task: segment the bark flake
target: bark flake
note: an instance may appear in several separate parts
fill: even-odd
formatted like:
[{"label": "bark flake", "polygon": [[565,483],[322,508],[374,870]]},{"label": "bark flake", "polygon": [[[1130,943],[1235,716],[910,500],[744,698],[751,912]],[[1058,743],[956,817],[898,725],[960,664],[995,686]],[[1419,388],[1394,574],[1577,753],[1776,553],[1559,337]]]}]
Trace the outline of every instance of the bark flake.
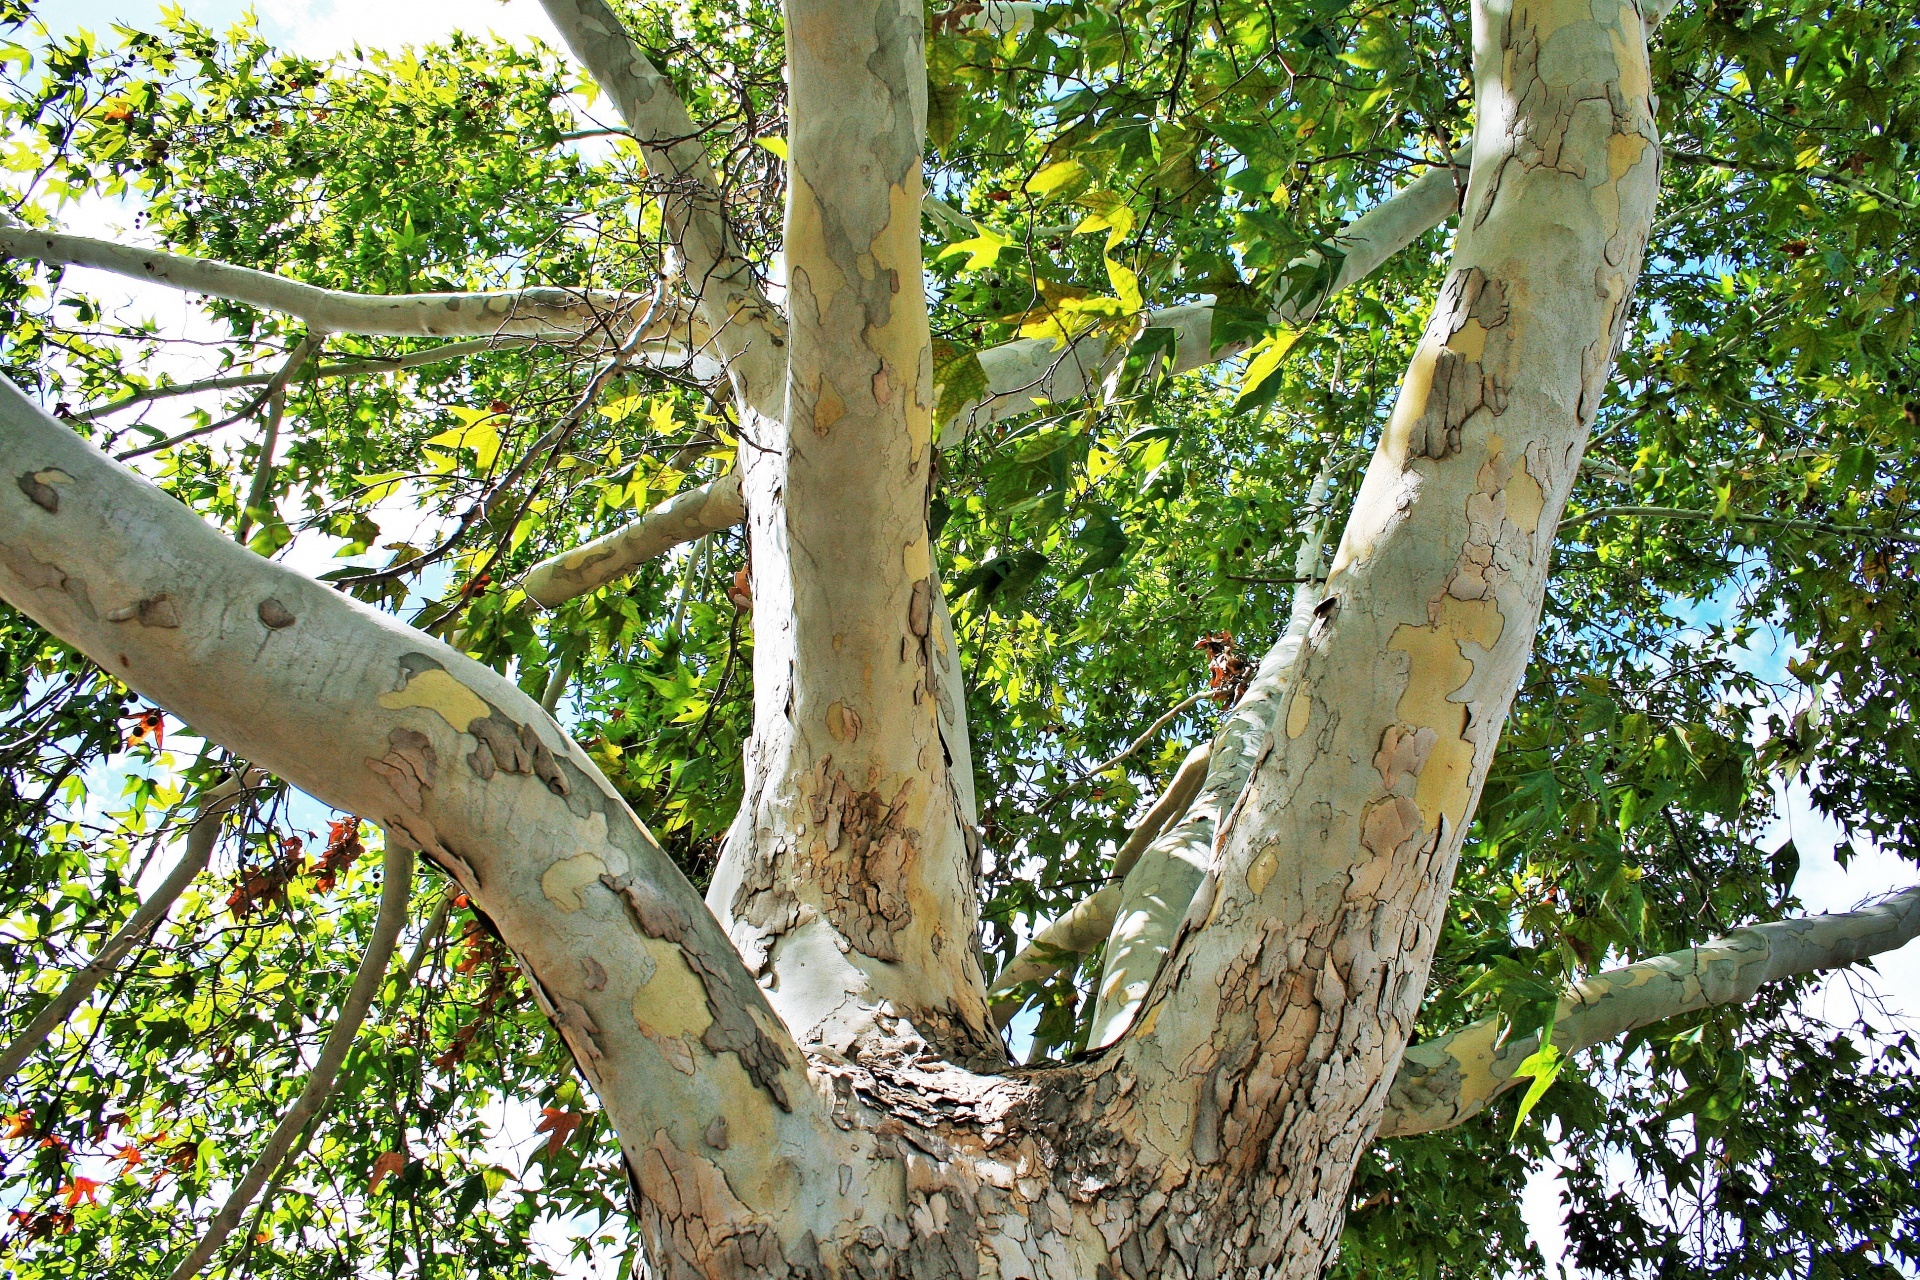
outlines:
[{"label": "bark flake", "polygon": [[632,918],[646,936],[673,944],[701,983],[711,1021],[700,1036],[703,1044],[712,1054],[733,1053],[753,1083],[764,1089],[783,1111],[793,1109],[780,1074],[788,1066],[787,1055],[753,1017],[752,1008],[760,996],[750,984],[736,983],[736,975],[745,976],[733,954],[712,948],[686,909],[666,898],[658,889],[630,877],[605,874],[599,880],[624,901]]}]

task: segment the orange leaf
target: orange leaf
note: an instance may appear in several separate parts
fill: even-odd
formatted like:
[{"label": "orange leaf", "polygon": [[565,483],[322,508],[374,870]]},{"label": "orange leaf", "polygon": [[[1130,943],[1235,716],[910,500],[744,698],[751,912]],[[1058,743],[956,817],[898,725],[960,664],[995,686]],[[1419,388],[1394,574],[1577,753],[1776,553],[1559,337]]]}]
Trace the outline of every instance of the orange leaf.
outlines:
[{"label": "orange leaf", "polygon": [[546,1151],[549,1158],[554,1157],[579,1126],[584,1116],[554,1107],[543,1107],[541,1123],[536,1128],[536,1132],[549,1134]]},{"label": "orange leaf", "polygon": [[97,1204],[97,1193],[101,1183],[95,1180],[75,1175],[62,1189],[61,1194],[65,1207],[70,1210],[76,1208],[80,1203]]},{"label": "orange leaf", "polygon": [[32,1122],[30,1114],[24,1111],[0,1117],[0,1123],[5,1125],[4,1131],[0,1133],[0,1137],[11,1139],[30,1136],[32,1132]]},{"label": "orange leaf", "polygon": [[407,1162],[406,1153],[399,1151],[386,1151],[379,1155],[375,1160],[368,1190],[369,1195],[375,1194],[386,1177],[391,1174],[396,1176],[403,1170]]},{"label": "orange leaf", "polygon": [[114,1158],[122,1162],[123,1166],[123,1173],[130,1173],[138,1166],[144,1163],[144,1156],[139,1145],[129,1143],[121,1146],[117,1151]]}]

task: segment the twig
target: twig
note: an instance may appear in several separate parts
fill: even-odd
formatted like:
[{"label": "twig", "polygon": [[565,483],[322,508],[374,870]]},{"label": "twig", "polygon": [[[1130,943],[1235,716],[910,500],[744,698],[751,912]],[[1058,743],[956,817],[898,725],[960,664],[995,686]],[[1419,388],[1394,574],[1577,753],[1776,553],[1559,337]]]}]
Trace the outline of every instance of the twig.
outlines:
[{"label": "twig", "polygon": [[221,829],[221,816],[239,799],[249,781],[238,772],[209,791],[188,834],[184,854],[134,914],[68,982],[0,1056],[0,1087],[5,1085],[46,1038],[116,969],[134,944],[159,922],[184,890],[206,866]]},{"label": "twig", "polygon": [[374,930],[342,1009],[296,1102],[282,1117],[260,1155],[238,1183],[197,1244],[171,1273],[171,1280],[191,1280],[223,1245],[251,1203],[276,1172],[302,1130],[331,1097],[337,1074],[382,983],[396,943],[406,921],[414,859],[413,851],[389,834],[385,847],[380,905]]},{"label": "twig", "polygon": [[275,397],[283,392],[288,380],[328,336],[324,331],[314,331],[297,344],[279,370],[268,380],[260,394],[240,410],[228,417],[116,455],[116,460],[127,461],[209,433],[252,416]]},{"label": "twig", "polygon": [[[463,340],[396,357],[320,366],[294,375],[290,382],[303,383],[336,378],[350,379],[399,372],[476,353],[522,348],[550,341],[531,337],[505,337]],[[111,402],[85,408],[71,415],[72,421],[87,422],[145,403],[206,392],[264,385],[272,381],[275,374],[259,373],[219,376],[186,383],[147,388]]]},{"label": "twig", "polygon": [[1614,506],[1599,508],[1564,518],[1558,527],[1561,532],[1602,519],[1620,517],[1645,517],[1707,522],[1720,521],[1786,529],[1800,529],[1845,536],[1859,536],[1920,545],[1920,534],[1858,525],[1845,525],[1794,518],[1760,516],[1735,513],[1720,514],[1694,509],[1654,506]]},{"label": "twig", "polygon": [[1086,771],[1078,778],[1062,787],[1046,800],[1036,812],[1036,817],[1045,815],[1057,803],[1076,787],[1120,763],[1144,746],[1175,718],[1205,697],[1212,690],[1202,689],[1189,696],[1167,711],[1144,732],[1116,755]]}]

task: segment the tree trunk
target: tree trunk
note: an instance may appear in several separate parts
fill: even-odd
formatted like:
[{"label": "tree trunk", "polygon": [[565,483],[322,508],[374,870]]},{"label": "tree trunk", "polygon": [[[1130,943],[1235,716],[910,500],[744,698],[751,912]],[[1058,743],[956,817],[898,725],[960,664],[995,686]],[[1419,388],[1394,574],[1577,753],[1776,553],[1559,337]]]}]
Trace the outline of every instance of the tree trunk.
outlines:
[{"label": "tree trunk", "polygon": [[790,336],[784,417],[759,422],[760,438],[743,441],[753,594],[755,723],[747,754],[745,795],[707,900],[801,1042],[847,1047],[883,1005],[907,1017],[940,1050],[965,1063],[997,1064],[1000,1043],[989,1027],[976,947],[974,859],[978,841],[956,771],[965,714],[942,679],[957,663],[928,539],[926,509],[932,477],[933,371],[920,250],[926,76],[920,10],[881,0],[795,0],[787,6],[792,124],[785,252],[789,277]]},{"label": "tree trunk", "polygon": [[[921,7],[880,0],[790,0],[789,317],[776,317],[729,233],[692,122],[601,0],[546,0],[568,44],[610,93],[670,193],[666,221],[698,300],[674,338],[726,362],[742,434],[740,481],[658,512],[656,524],[719,529],[745,509],[751,556],[756,710],[742,802],[705,908],[644,827],[540,705],[465,655],[233,544],[19,396],[0,389],[0,594],[209,738],[415,843],[495,922],[614,1125],[638,1192],[650,1266],[663,1277],[948,1277],[1047,1280],[1319,1276],[1337,1246],[1354,1164],[1383,1122],[1424,986],[1460,843],[1533,640],[1554,536],[1621,332],[1652,216],[1658,161],[1641,13],[1573,0],[1476,0],[1473,17],[1478,133],[1454,263],[1316,605],[1262,669],[1267,696],[1207,766],[1239,773],[1206,793],[1206,834],[1184,825],[1180,882],[1115,991],[1107,1048],[1067,1067],[1007,1070],[976,959],[974,808],[956,649],[927,534],[936,399],[919,247],[925,74]],[[545,295],[462,295],[457,306],[281,290],[279,279],[153,254],[134,265],[401,332],[479,333],[482,322],[529,335],[582,333],[578,305]],[[1770,960],[1739,959],[1730,985],[1700,980],[1722,951],[1660,967],[1683,1003],[1912,935],[1920,920],[1906,898],[1896,914],[1767,935]],[[1436,1075],[1473,1045],[1465,1033],[1417,1056],[1388,1124],[1409,1132],[1440,1102],[1457,1114],[1485,1097],[1444,1097]],[[1589,1032],[1660,1012],[1632,975],[1581,989]],[[1432,226],[1438,185],[1375,226],[1375,249]],[[586,557],[550,573],[555,601],[602,573]],[[1104,340],[1071,367],[1077,395],[1113,357]],[[1209,347],[1210,316],[1182,321],[1181,361]],[[608,563],[665,545],[633,534],[608,542]],[[37,236],[46,254],[100,251]]]}]

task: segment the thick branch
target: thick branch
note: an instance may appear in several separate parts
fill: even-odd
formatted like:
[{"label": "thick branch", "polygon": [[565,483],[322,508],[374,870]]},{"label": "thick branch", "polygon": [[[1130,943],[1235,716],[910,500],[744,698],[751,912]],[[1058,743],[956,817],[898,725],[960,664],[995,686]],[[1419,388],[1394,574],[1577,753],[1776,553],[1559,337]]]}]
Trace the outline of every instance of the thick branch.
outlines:
[{"label": "thick branch", "polygon": [[53,1030],[65,1021],[165,915],[180,895],[207,864],[220,831],[222,815],[241,797],[244,782],[237,773],[208,792],[201,802],[199,812],[188,833],[181,858],[133,915],[37,1014],[22,1033],[0,1055],[0,1086],[4,1086]]},{"label": "thick branch", "polygon": [[[1712,1006],[1750,1001],[1762,986],[1796,975],[1840,968],[1903,946],[1920,935],[1920,885],[1859,910],[1745,927],[1700,947],[1672,952],[1601,973],[1575,985],[1559,1003],[1553,1030],[1553,1042],[1564,1054],[1610,1042],[1637,1028]],[[1513,1073],[1539,1046],[1538,1034],[1500,1043],[1501,1018],[1487,1018],[1408,1049],[1394,1080],[1379,1136],[1406,1136],[1459,1125],[1521,1079]]]},{"label": "thick branch", "polygon": [[1557,527],[1625,327],[1658,192],[1659,148],[1639,10],[1597,10],[1579,0],[1474,0],[1475,134],[1472,173],[1449,272],[1379,442],[1245,791],[1219,819],[1203,875],[1118,1060],[1162,1100],[1142,1122],[1157,1151],[1189,1153],[1204,1192],[1202,1232],[1258,1220],[1267,1239],[1326,1243],[1273,1258],[1277,1280],[1317,1275],[1327,1263],[1350,1197],[1352,1171],[1374,1133],[1424,989],[1460,847],[1534,642]]},{"label": "thick branch", "polygon": [[414,861],[414,852],[390,833],[385,848],[380,902],[373,932],[344,1002],[297,1099],[280,1120],[259,1155],[235,1187],[196,1245],[173,1270],[170,1280],[190,1280],[216,1254],[253,1200],[277,1171],[297,1137],[331,1095],[337,1074],[383,981],[398,938],[406,923]]},{"label": "thick branch", "polygon": [[752,403],[771,408],[779,390],[785,327],[764,295],[753,270],[727,222],[719,185],[706,154],[701,134],[666,78],[660,74],[604,0],[542,0],[543,7],[573,54],[608,94],[639,145],[648,171],[660,186],[663,225],[683,261],[679,267],[720,352],[730,362],[737,388]]},{"label": "thick branch", "polygon": [[[5,383],[0,399],[0,596],[200,732],[335,808],[376,821],[426,852],[496,924],[554,1018],[644,1180],[653,1151],[698,1152],[737,1188],[778,1187],[804,1208],[779,1222],[783,1249],[811,1229],[824,1239],[842,1211],[831,1159],[795,1168],[782,1152],[841,1148],[797,1049],[693,889],[583,752],[511,681],[440,642],[309,578],[237,547],[179,502],[107,458]],[[700,1136],[717,1115],[757,1138],[714,1152]]]},{"label": "thick branch", "polygon": [[[618,339],[630,313],[647,309],[648,295],[542,287],[490,292],[368,295],[325,289],[281,276],[217,261],[15,225],[0,225],[0,253],[60,265],[78,265],[295,316],[317,331],[378,336],[509,336]],[[670,317],[655,322],[663,339],[672,327]]]},{"label": "thick branch", "polygon": [[645,562],[664,554],[676,546],[741,523],[745,514],[737,470],[672,496],[633,521],[601,537],[536,564],[526,575],[522,586],[530,598],[550,609],[624,576]]}]

